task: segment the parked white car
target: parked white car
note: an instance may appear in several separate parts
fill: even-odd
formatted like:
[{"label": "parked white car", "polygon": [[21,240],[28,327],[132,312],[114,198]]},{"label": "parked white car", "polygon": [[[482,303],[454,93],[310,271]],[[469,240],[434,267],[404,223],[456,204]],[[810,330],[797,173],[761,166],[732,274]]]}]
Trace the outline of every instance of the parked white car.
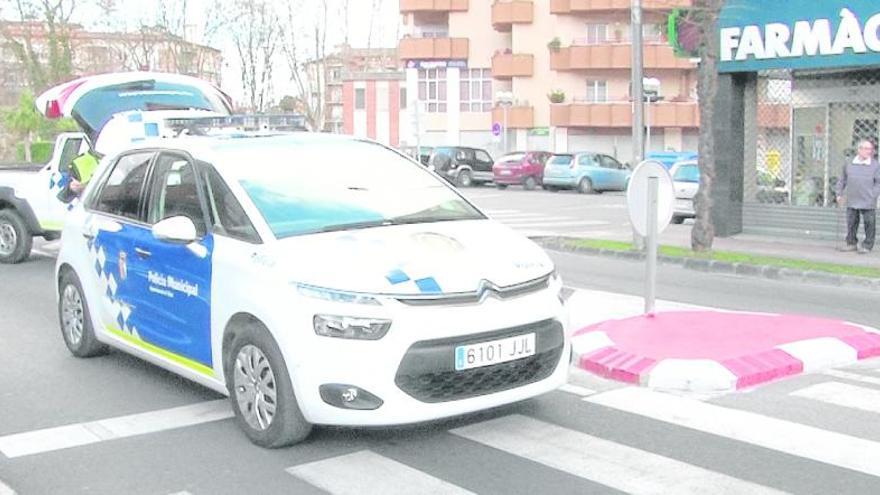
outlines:
[{"label": "parked white car", "polygon": [[687,219],[695,217],[695,211],[693,201],[699,188],[700,177],[700,173],[697,161],[684,161],[674,164],[670,171],[673,181],[676,199],[675,200],[672,223],[681,224]]},{"label": "parked white car", "polygon": [[435,174],[399,153],[374,142],[324,134],[237,134],[221,136],[156,137],[129,143],[126,150],[105,159],[80,204],[68,214],[57,264],[58,308],[64,341],[74,355],[88,358],[114,346],[229,396],[240,426],[254,443],[268,448],[289,445],[305,438],[313,425],[387,425],[419,422],[473,412],[534,397],[565,384],[570,357],[561,281],[551,260],[536,244],[487,217]]}]

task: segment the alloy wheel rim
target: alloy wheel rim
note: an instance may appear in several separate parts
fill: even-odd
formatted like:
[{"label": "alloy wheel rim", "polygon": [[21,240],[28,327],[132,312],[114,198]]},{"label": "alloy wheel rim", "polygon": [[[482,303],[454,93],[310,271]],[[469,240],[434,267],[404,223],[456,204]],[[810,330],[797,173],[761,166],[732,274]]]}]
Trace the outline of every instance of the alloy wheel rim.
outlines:
[{"label": "alloy wheel rim", "polygon": [[240,349],[236,358],[233,379],[235,398],[243,418],[250,427],[258,431],[264,431],[270,427],[274,418],[277,408],[277,388],[273,370],[265,354],[257,347],[249,344]]},{"label": "alloy wheel rim", "polygon": [[13,226],[7,223],[0,223],[0,255],[7,256],[13,252],[17,243],[17,235]]},{"label": "alloy wheel rim", "polygon": [[73,284],[65,286],[62,296],[62,326],[68,341],[74,347],[78,346],[82,340],[84,320],[84,309],[81,296],[77,288]]}]

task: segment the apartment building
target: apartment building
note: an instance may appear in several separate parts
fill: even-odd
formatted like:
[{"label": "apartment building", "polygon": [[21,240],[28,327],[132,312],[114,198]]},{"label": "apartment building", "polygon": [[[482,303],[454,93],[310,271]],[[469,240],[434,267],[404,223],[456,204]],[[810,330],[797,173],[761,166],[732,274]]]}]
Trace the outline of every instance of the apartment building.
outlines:
[{"label": "apartment building", "polygon": [[[118,71],[137,70],[150,70],[186,74],[210,81],[219,86],[221,81],[222,55],[218,49],[190,42],[161,30],[145,30],[131,33],[90,31],[79,25],[69,25],[69,32],[73,66],[73,75],[80,76]],[[43,24],[36,22],[0,22],[0,102],[0,106],[14,105],[22,91],[28,87],[27,71],[12,45],[13,41],[32,45],[36,53],[48,58],[48,32]]]},{"label": "apartment building", "polygon": [[[324,131],[339,133],[347,129],[344,117],[345,113],[344,104],[344,85],[346,79],[352,80],[352,74],[377,73],[381,74],[397,70],[400,66],[400,61],[397,56],[397,50],[393,48],[357,48],[342,44],[332,52],[324,57],[325,83],[325,120]],[[359,79],[365,81],[371,78],[367,77]]]},{"label": "apartment building", "polygon": [[[409,114],[400,125],[403,144],[416,144],[416,128],[422,145],[460,144],[487,148],[501,154],[504,140],[492,134],[493,124],[507,125],[507,150],[544,149],[558,152],[587,150],[608,153],[624,161],[631,160],[631,81],[630,0],[399,0],[405,33],[399,44],[399,54],[405,66]],[[696,66],[688,60],[676,58],[663,37],[665,17],[670,8],[691,4],[689,0],[644,0],[644,57],[645,77],[659,79],[661,101],[650,105],[651,150],[696,150],[699,117],[696,99]],[[502,106],[497,100],[498,92],[511,93],[513,99]]]}]

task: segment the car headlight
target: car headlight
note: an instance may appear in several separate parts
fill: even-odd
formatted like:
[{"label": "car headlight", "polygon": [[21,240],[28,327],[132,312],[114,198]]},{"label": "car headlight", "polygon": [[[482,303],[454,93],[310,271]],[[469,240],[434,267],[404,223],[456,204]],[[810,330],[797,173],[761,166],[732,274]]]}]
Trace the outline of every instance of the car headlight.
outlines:
[{"label": "car headlight", "polygon": [[299,294],[308,297],[334,302],[354,304],[372,305],[377,306],[382,304],[375,298],[368,295],[328,289],[304,284],[295,284],[297,290]]},{"label": "car headlight", "polygon": [[366,318],[345,316],[323,315],[315,315],[313,319],[314,329],[316,334],[322,336],[348,339],[363,340],[378,340],[386,335],[391,326],[391,320],[374,318]]}]

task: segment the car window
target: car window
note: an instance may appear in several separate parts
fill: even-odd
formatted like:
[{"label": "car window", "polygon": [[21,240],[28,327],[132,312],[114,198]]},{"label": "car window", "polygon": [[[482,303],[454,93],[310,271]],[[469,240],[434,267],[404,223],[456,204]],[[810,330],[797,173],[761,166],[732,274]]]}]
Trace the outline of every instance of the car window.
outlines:
[{"label": "car window", "polygon": [[493,160],[492,159],[488,153],[482,150],[475,151],[476,159],[482,162],[490,162]]},{"label": "car window", "polygon": [[198,190],[198,184],[194,165],[188,158],[175,154],[164,153],[160,155],[156,162],[149,196],[147,221],[151,225],[165,219],[177,216],[183,216],[189,218],[195,224],[197,232],[200,237],[205,235],[207,231],[205,216]]},{"label": "car window", "polygon": [[119,158],[112,168],[90,208],[96,211],[135,220],[140,220],[140,201],[149,164],[154,154],[150,152],[129,154]]},{"label": "car window", "polygon": [[550,160],[550,164],[553,165],[570,166],[574,157],[571,155],[556,155]]},{"label": "car window", "polygon": [[60,156],[59,169],[60,172],[66,172],[68,171],[73,160],[79,156],[79,152],[82,146],[83,140],[82,138],[68,138],[65,143]]},{"label": "car window", "polygon": [[577,159],[577,164],[580,166],[599,166],[598,156],[590,154],[585,154],[583,155],[579,155]]},{"label": "car window", "polygon": [[700,179],[699,169],[697,165],[683,165],[676,168],[674,175],[673,180],[679,182],[686,182],[699,183]]},{"label": "car window", "polygon": [[456,160],[459,161],[464,161],[469,159],[469,154],[464,150],[459,150],[456,154]]},{"label": "car window", "polygon": [[241,205],[225,182],[213,166],[205,165],[201,167],[206,200],[214,233],[251,243],[261,243],[260,237]]},{"label": "car window", "polygon": [[518,162],[522,160],[527,155],[524,153],[511,153],[504,156],[498,161],[502,163],[507,162]]},{"label": "car window", "polygon": [[601,155],[601,163],[604,168],[613,169],[621,169],[623,168],[619,162],[613,158],[609,156],[605,155]]},{"label": "car window", "polygon": [[[281,238],[320,232],[358,229],[384,225],[422,223],[480,219],[486,218],[441,180],[417,164],[377,144],[360,141],[340,141],[331,146],[321,143],[278,144],[261,148],[257,154],[251,150],[225,153],[222,158],[230,164],[248,163],[248,167],[230,167],[230,174],[234,174],[276,237]],[[322,163],[331,163],[332,167],[315,167]]]}]

